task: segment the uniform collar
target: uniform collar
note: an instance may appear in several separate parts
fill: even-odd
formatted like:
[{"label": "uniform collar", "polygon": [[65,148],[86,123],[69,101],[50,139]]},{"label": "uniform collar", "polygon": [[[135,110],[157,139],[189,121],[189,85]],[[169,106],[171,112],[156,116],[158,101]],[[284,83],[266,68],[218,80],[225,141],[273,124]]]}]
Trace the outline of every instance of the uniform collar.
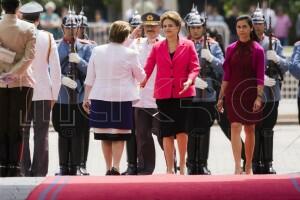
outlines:
[{"label": "uniform collar", "polygon": [[204,39],[204,37],[200,37],[202,38],[196,40],[192,39],[193,42],[196,43],[203,43]]}]

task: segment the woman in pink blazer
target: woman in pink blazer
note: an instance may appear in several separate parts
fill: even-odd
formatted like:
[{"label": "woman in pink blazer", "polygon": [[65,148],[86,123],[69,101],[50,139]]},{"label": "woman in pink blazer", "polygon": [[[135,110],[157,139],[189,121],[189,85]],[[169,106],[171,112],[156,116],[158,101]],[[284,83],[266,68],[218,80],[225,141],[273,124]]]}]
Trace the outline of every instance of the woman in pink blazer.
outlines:
[{"label": "woman in pink blazer", "polygon": [[161,136],[163,139],[163,144],[167,167],[167,173],[174,173],[174,140],[176,137],[178,145],[180,160],[180,174],[184,174],[185,170],[185,158],[187,146],[187,137],[185,125],[187,120],[186,112],[190,101],[190,97],[195,96],[195,90],[194,81],[199,72],[199,60],[194,46],[192,42],[183,38],[179,38],[178,34],[181,27],[181,17],[176,11],[168,11],[161,16],[161,23],[166,39],[156,43],[153,47],[145,65],[146,79],[142,84],[143,86],[152,73],[156,64],[157,67],[157,73],[155,81],[154,94],[159,112],[159,116],[157,116],[160,122]]}]

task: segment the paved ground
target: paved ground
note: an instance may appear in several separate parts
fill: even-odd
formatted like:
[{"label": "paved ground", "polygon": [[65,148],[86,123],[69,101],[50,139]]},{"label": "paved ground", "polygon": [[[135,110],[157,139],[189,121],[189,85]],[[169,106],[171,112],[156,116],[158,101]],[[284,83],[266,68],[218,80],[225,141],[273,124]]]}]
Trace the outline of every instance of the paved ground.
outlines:
[{"label": "paved ground", "polygon": [[[299,158],[300,154],[300,126],[296,125],[279,125],[275,128],[274,147],[274,166],[279,174],[296,172],[300,172],[300,162]],[[230,143],[224,135],[218,126],[213,126],[211,133],[211,137],[210,154],[208,164],[213,174],[231,174],[233,171],[233,158]],[[105,163],[101,149],[100,142],[93,139],[93,135],[91,132],[91,137],[89,155],[87,165],[88,169],[92,175],[101,175],[105,174]],[[49,175],[53,175],[58,168],[57,136],[56,132],[50,132],[50,158]],[[163,153],[156,142],[156,156],[157,154],[155,173],[165,173],[165,163]],[[126,152],[124,152],[121,163],[121,169],[126,170]]]},{"label": "paved ground", "polygon": [[[297,113],[295,101],[290,101],[280,105],[279,113],[281,113],[280,122],[294,122],[288,124],[284,123],[284,124],[281,123],[275,127],[274,148],[274,167],[279,174],[287,174],[300,172],[300,126],[296,123],[297,121],[296,115]],[[230,143],[224,135],[219,127],[216,124],[212,129],[211,133],[210,152],[208,163],[210,169],[214,175],[228,175],[232,174],[234,169],[232,152]],[[41,182],[44,178],[0,178],[0,200],[17,199],[24,199],[34,186]],[[100,176],[105,174],[105,163],[101,149],[100,142],[93,139],[93,134],[91,133],[90,147],[87,167],[91,175]],[[49,171],[48,175],[51,176],[57,171],[58,167],[57,133],[51,130],[49,134],[49,148],[50,154]],[[165,163],[163,153],[159,147],[155,137],[156,153],[156,163],[155,174],[165,173]],[[126,153],[124,152],[121,163],[121,169],[122,171],[126,169]],[[32,135],[31,133],[31,148],[32,146]]]},{"label": "paved ground", "polygon": [[[300,159],[299,161],[300,153],[300,125],[279,125],[275,128],[274,149],[274,166],[278,173],[279,174],[287,174],[300,172]],[[228,174],[229,175],[233,173],[233,158],[230,143],[223,134],[218,126],[213,126],[212,131],[211,138],[210,155],[208,163],[211,170],[214,175]],[[0,200],[19,199],[23,199],[28,195],[32,188],[43,180],[43,178],[0,178]],[[89,156],[87,166],[88,170],[92,175],[99,176],[103,175],[105,172],[105,166],[103,157],[100,146],[100,142],[95,140],[91,136]],[[51,131],[49,139],[50,143],[50,155],[49,176],[52,176],[58,168],[57,133]],[[165,165],[163,155],[163,153],[158,146],[157,141],[156,143],[157,165],[155,171],[156,174],[165,173]],[[123,171],[126,167],[126,154],[124,153],[121,164],[121,168]]]}]

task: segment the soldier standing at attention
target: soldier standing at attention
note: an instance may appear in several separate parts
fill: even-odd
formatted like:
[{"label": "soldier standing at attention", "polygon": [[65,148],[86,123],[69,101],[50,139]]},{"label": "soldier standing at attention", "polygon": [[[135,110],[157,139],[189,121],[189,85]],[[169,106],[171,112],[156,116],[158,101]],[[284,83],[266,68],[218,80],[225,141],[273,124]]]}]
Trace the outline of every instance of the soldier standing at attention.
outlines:
[{"label": "soldier standing at attention", "polygon": [[[257,125],[255,129],[255,148],[253,156],[253,174],[274,174],[276,173],[273,167],[273,137],[274,133],[273,129],[276,124],[278,115],[278,107],[281,96],[280,91],[284,73],[288,70],[288,64],[287,60],[283,55],[283,50],[282,46],[280,42],[277,38],[271,36],[264,35],[267,27],[266,20],[259,5],[251,17],[252,19],[254,30],[259,39],[259,43],[264,49],[266,57],[265,64],[266,67],[264,81],[264,96],[263,100],[264,104],[263,109],[263,120],[259,123]],[[275,67],[270,67],[270,62],[272,62]],[[272,48],[270,50],[270,41],[272,42],[271,46]],[[274,70],[277,73],[273,73]],[[271,71],[271,73],[267,73]]]},{"label": "soldier standing at attention", "polygon": [[62,86],[60,89],[58,100],[56,104],[54,105],[52,119],[54,128],[59,134],[58,142],[59,154],[59,160],[60,170],[56,175],[87,175],[86,171],[82,171],[81,165],[82,159],[84,156],[83,139],[89,127],[88,116],[82,108],[82,105],[84,93],[84,82],[87,71],[88,62],[91,55],[91,49],[89,45],[81,42],[77,39],[78,25],[79,27],[78,18],[70,10],[68,15],[63,18],[62,25],[64,36],[58,45],[58,51],[60,60],[62,77]]},{"label": "soldier standing at attention", "polygon": [[[97,43],[94,41],[90,40],[86,32],[87,27],[88,29],[88,23],[87,18],[88,17],[84,16],[83,8],[82,10],[78,16],[78,22],[79,24],[78,33],[77,37],[79,42],[85,44],[89,46],[91,50],[92,51],[95,46],[96,48]],[[85,175],[89,175],[89,174],[86,169],[86,165],[88,154],[89,146],[90,134],[90,130],[89,126],[85,127],[87,128],[84,132],[82,144],[83,144],[83,151],[84,153],[82,157],[81,165],[81,169],[80,171]]]},{"label": "soldier standing at attention", "polygon": [[20,4],[20,0],[1,0],[1,7],[6,13],[0,23],[0,39],[1,43],[0,50],[0,109],[1,113],[0,120],[0,177],[5,177],[20,176],[20,169],[21,153],[23,149],[22,141],[22,137],[24,133],[24,126],[31,102],[32,98],[34,81],[33,79],[31,65],[35,55],[36,29],[34,25],[25,21],[17,19],[16,13]]},{"label": "soldier standing at attention", "polygon": [[[300,80],[300,41],[299,41],[295,43],[293,53],[290,61],[289,70],[292,75],[298,80]],[[298,119],[300,125],[300,82],[299,82],[298,99]]]},{"label": "soldier standing at attention", "polygon": [[206,19],[199,14],[195,7],[191,11],[185,18],[186,23],[189,35],[189,39],[193,40],[200,62],[201,70],[195,82],[196,88],[196,95],[192,101],[192,108],[188,110],[190,119],[188,123],[188,128],[189,132],[188,139],[188,155],[187,162],[188,174],[192,175],[199,174],[210,175],[211,173],[207,166],[207,162],[209,151],[210,129],[215,119],[216,113],[215,104],[216,106],[216,91],[219,84],[218,80],[222,79],[223,72],[222,65],[224,61],[224,56],[222,50],[216,41],[206,35]]}]

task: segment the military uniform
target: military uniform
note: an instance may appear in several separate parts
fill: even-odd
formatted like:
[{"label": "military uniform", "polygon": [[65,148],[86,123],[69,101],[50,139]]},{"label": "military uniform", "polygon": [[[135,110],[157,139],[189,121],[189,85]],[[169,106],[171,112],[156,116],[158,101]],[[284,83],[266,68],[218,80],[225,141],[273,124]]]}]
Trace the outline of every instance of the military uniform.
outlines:
[{"label": "military uniform", "polygon": [[[57,49],[53,35],[48,32],[40,30],[37,30],[36,38],[36,52],[35,57],[32,63],[33,72],[33,76],[36,81],[33,92],[32,103],[28,118],[28,125],[25,130],[23,136],[24,148],[22,158],[22,171],[25,176],[46,176],[48,171],[49,154],[48,149],[48,132],[50,119],[50,115],[52,102],[57,100],[61,82],[61,76],[59,59]],[[43,10],[43,7],[39,4],[35,2],[30,2],[22,6],[19,11],[23,14],[23,19],[33,23],[38,22],[40,14]],[[33,121],[34,137],[34,145],[33,158],[31,163],[29,143],[31,122]]]},{"label": "military uniform", "polygon": [[[210,172],[207,168],[207,162],[209,150],[210,130],[211,126],[212,126],[216,116],[216,112],[215,108],[216,102],[217,91],[219,87],[223,72],[222,66],[224,61],[224,55],[218,43],[210,37],[204,42],[204,36],[203,35],[199,41],[192,38],[200,61],[201,71],[196,81],[196,96],[192,100],[191,109],[189,109],[189,113],[190,119],[188,125],[189,134],[188,145],[188,156],[187,160],[188,174],[210,174]],[[194,7],[191,12],[185,18],[188,29],[190,32],[190,27],[205,26],[205,19],[200,16]],[[205,42],[206,42],[207,46],[208,57],[204,58],[202,54],[204,49]],[[200,87],[197,83],[199,81]]]},{"label": "military uniform", "polygon": [[[84,82],[87,71],[88,62],[91,55],[91,49],[89,45],[75,38],[74,43],[75,53],[70,53],[70,48],[71,42],[64,39],[61,40],[58,45],[58,50],[61,67],[61,72],[63,77],[58,99],[57,103],[54,105],[52,119],[55,130],[59,133],[58,145],[59,147],[59,156],[60,172],[56,175],[86,175],[86,173],[81,171],[81,165],[84,158],[84,136],[89,133],[88,117],[84,111],[82,105],[84,94]],[[75,15],[70,14],[63,18],[63,26],[71,28],[78,28],[78,21]]]},{"label": "military uniform", "polygon": [[[263,113],[263,120],[256,125],[255,132],[255,148],[253,158],[253,174],[272,174],[276,173],[272,166],[273,158],[273,137],[274,133],[273,129],[276,124],[278,115],[278,107],[281,96],[280,89],[281,91],[281,79],[273,77],[269,77],[268,70],[268,62],[270,62],[269,58],[273,57],[276,61],[277,68],[279,69],[277,77],[283,76],[288,69],[288,63],[287,59],[283,55],[283,49],[280,42],[277,38],[272,38],[272,47],[273,51],[269,50],[269,36],[263,35],[263,38],[259,41],[260,45],[264,48],[266,56],[265,63],[266,63],[264,95],[263,102],[264,102]],[[253,23],[266,23],[264,17],[260,8],[258,7],[252,16]],[[274,81],[275,85],[271,86],[266,85],[270,79]],[[271,56],[267,56],[271,54],[270,53],[274,54]]]},{"label": "military uniform", "polygon": [[[136,139],[135,128],[133,128],[132,133],[130,136],[129,140],[126,141],[127,160],[128,166],[125,172],[122,173],[122,175],[136,175],[137,173],[137,146]],[[132,29],[133,29],[142,24],[141,15],[136,12],[135,12],[131,18],[129,19],[129,23]],[[141,38],[136,38],[139,40],[141,40]],[[128,47],[130,44],[131,43],[128,43]],[[135,123],[133,126],[135,127]],[[133,116],[132,116],[133,118],[135,117]],[[129,41],[124,41],[127,42]]]},{"label": "military uniform", "polygon": [[[160,138],[159,133],[158,127],[158,123],[154,116],[158,112],[156,103],[153,97],[155,77],[156,75],[156,69],[150,77],[145,87],[140,89],[140,99],[133,103],[134,110],[135,130],[136,139],[137,145],[137,160],[138,174],[147,175],[152,174],[155,168],[155,158],[156,160],[154,141],[152,135],[154,133]],[[139,59],[143,67],[144,66],[151,51],[154,43],[151,43],[147,37],[135,39],[131,47],[135,49],[139,52]],[[146,13],[141,16],[143,25],[156,26],[160,26],[160,17],[153,13]],[[154,42],[163,40],[164,38],[159,35],[159,32]],[[162,144],[161,140],[159,138],[160,144]]]},{"label": "military uniform", "polygon": [[[88,23],[87,18],[84,14],[83,9],[78,16],[77,14],[79,26],[79,28],[83,29],[82,35],[79,34],[78,39],[80,42],[81,43],[88,45],[91,50],[92,51],[94,47],[98,46],[96,45],[98,44],[94,41],[89,39],[88,35],[86,33],[86,28],[88,27]],[[89,174],[86,170],[86,165],[88,154],[89,146],[90,134],[89,132],[90,130],[88,126],[86,131],[83,131],[87,133],[83,135],[83,146],[84,156],[81,158],[83,159],[81,162],[82,172],[87,175]]]},{"label": "military uniform", "polygon": [[[289,72],[298,80],[300,80],[300,41],[299,41],[295,43],[293,53],[290,61],[289,68]],[[299,86],[298,88],[298,119],[300,125],[300,88]],[[300,87],[300,82],[299,81],[299,85]]]},{"label": "military uniform", "polygon": [[[31,64],[35,56],[36,29],[33,24],[17,19],[16,14],[5,14],[0,22],[0,35],[1,47],[8,50],[14,54],[9,64],[6,55],[1,54],[0,65],[0,74],[1,78],[0,85],[0,108],[1,112],[0,121],[0,177],[11,176],[20,176],[20,167],[21,153],[23,149],[22,141],[22,137],[24,129],[25,120],[27,115],[32,98],[34,81],[32,74]],[[16,6],[15,11],[16,11],[19,4],[19,0],[2,0],[1,4],[4,11],[7,7]],[[3,74],[3,72],[9,72],[9,74]]]}]

